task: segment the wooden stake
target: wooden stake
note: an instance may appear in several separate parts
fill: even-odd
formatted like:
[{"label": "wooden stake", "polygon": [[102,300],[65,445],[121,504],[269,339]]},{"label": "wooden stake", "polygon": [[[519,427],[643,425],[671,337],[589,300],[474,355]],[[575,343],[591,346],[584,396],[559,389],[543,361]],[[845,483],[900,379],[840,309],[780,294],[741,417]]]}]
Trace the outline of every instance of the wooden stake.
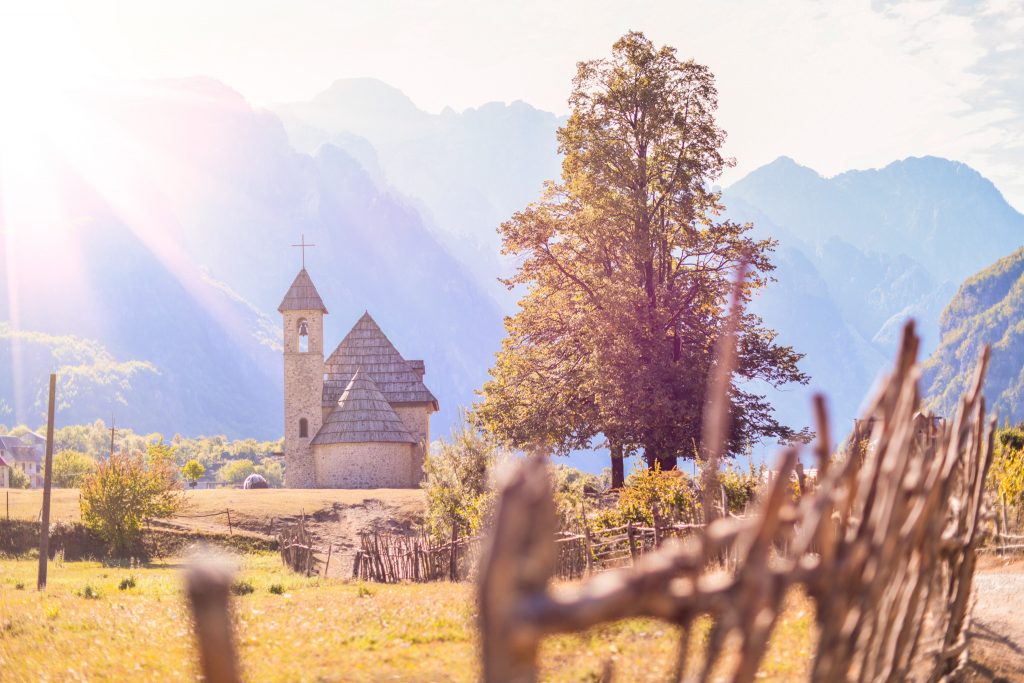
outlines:
[{"label": "wooden stake", "polygon": [[229,535],[233,535],[232,525],[231,520],[230,513],[230,509],[226,509],[228,528],[229,526]]},{"label": "wooden stake", "polygon": [[48,411],[43,501],[41,515],[40,537],[39,548],[39,562],[37,590],[42,590],[46,587],[47,579],[48,545],[52,472],[56,378],[56,374],[51,373],[50,377]]}]

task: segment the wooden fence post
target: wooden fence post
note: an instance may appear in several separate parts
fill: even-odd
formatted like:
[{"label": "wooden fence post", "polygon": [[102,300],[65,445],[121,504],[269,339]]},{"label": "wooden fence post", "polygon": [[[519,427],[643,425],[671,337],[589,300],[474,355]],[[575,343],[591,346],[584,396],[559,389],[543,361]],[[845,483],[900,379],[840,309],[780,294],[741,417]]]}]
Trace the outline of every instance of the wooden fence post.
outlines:
[{"label": "wooden fence post", "polygon": [[661,522],[659,507],[656,500],[652,504],[652,511],[654,543],[655,549],[661,546],[661,534],[660,530]]},{"label": "wooden fence post", "polygon": [[457,548],[458,532],[458,525],[457,521],[453,521],[451,542],[450,559],[449,578],[451,582],[457,581],[457,570],[458,552]]},{"label": "wooden fence post", "polygon": [[229,529],[229,535],[233,535],[232,525],[231,521],[230,512],[230,508],[226,509],[227,517],[227,521]]},{"label": "wooden fence post", "polygon": [[592,539],[591,533],[588,525],[584,524],[584,538],[585,560],[585,570],[587,575],[591,575],[593,572],[593,562]]},{"label": "wooden fence post", "polygon": [[631,521],[627,523],[627,533],[632,565],[635,564],[637,557],[637,549],[635,537],[635,532]]},{"label": "wooden fence post", "polygon": [[326,579],[327,576],[333,547],[333,543],[328,543],[328,552],[323,574]]},{"label": "wooden fence post", "polygon": [[56,374],[50,373],[47,432],[46,440],[43,500],[40,518],[41,523],[40,528],[39,557],[37,590],[45,589],[47,582],[47,570],[49,539],[49,527],[51,496],[55,407]]}]

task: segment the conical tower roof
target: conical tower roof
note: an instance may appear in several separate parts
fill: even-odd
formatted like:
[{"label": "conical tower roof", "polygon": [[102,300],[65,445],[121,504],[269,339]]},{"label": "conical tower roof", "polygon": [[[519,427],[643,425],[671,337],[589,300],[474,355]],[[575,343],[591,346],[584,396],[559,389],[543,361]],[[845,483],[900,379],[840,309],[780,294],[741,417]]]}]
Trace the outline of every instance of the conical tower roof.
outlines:
[{"label": "conical tower roof", "polygon": [[287,293],[278,308],[279,312],[283,313],[287,311],[319,310],[327,315],[328,312],[307,271],[304,267],[297,275]]},{"label": "conical tower roof", "polygon": [[328,407],[334,405],[358,369],[372,379],[386,399],[392,404],[409,403],[432,403],[437,410],[437,400],[423,382],[414,362],[406,361],[367,312],[358,321],[326,361],[324,371],[326,376],[323,394],[323,406]]},{"label": "conical tower roof", "polygon": [[311,443],[315,445],[341,443],[392,442],[416,443],[404,424],[367,373],[358,368],[338,402]]}]

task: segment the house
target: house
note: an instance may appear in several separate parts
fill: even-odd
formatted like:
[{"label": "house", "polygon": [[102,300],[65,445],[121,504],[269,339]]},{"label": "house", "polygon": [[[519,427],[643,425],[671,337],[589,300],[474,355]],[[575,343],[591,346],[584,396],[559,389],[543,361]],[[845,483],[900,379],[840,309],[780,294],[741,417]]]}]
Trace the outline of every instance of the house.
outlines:
[{"label": "house", "polygon": [[[0,436],[0,458],[11,468],[15,467],[23,471],[28,475],[31,487],[36,488],[43,485],[43,459],[45,452],[45,440],[32,432],[22,437]],[[7,481],[9,486],[10,475],[8,471]],[[38,443],[41,438],[43,443]]]}]

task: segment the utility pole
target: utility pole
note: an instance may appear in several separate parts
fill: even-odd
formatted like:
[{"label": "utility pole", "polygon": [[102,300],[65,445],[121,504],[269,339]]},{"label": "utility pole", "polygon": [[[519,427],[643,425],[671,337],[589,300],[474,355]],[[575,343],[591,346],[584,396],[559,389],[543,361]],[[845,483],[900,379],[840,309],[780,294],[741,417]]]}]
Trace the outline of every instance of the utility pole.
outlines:
[{"label": "utility pole", "polygon": [[115,418],[112,412],[111,427],[110,454],[111,458],[114,454],[115,444],[115,430],[116,432],[115,423]]},{"label": "utility pole", "polygon": [[48,545],[52,475],[55,408],[56,374],[51,372],[50,377],[45,462],[44,484],[39,547],[39,561],[37,590],[42,590],[46,587],[47,579]]}]

